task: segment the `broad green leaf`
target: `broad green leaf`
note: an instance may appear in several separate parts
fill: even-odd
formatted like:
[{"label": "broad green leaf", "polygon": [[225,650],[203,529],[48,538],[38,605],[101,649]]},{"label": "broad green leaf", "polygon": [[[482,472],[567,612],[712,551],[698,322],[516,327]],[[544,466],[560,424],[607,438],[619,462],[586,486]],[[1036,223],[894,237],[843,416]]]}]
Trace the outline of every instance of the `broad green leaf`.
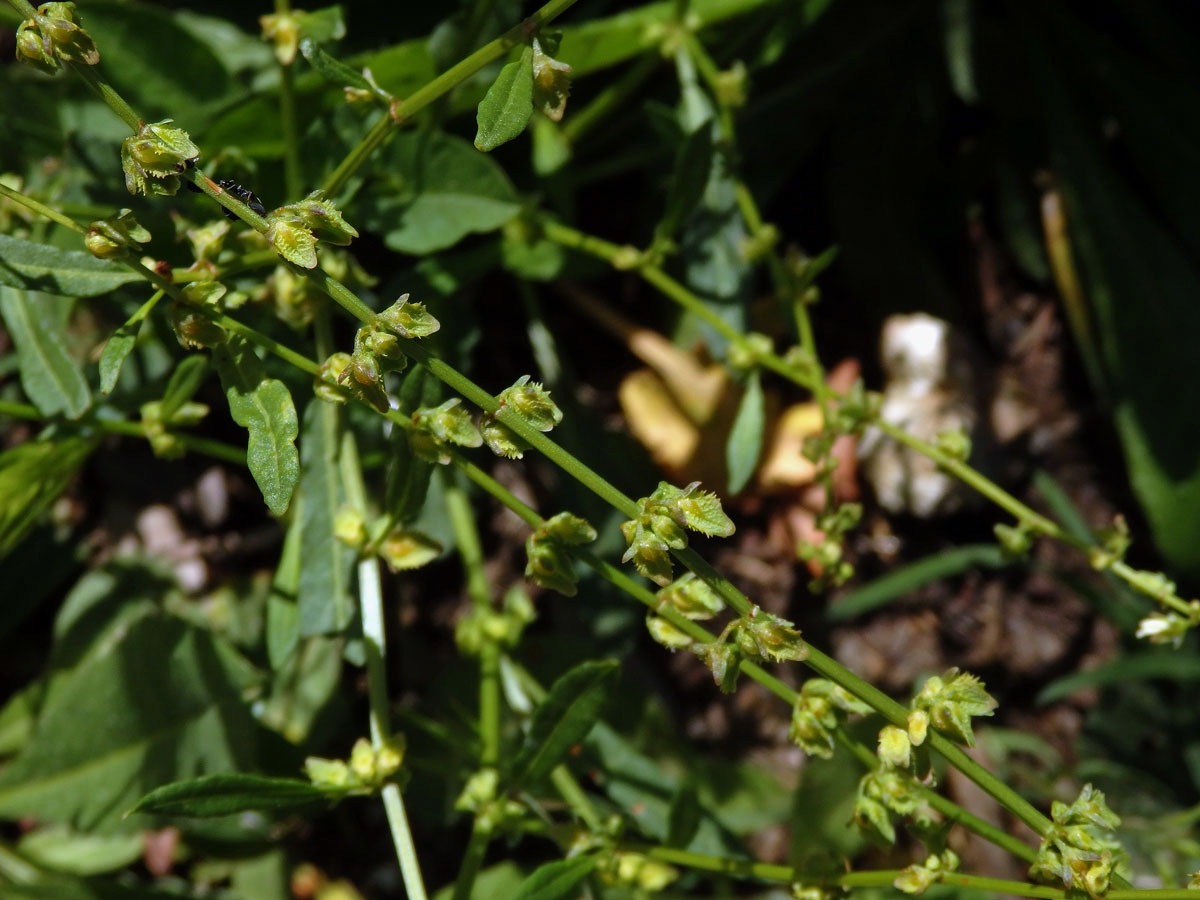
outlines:
[{"label": "broad green leaf", "polygon": [[363,90],[371,90],[371,86],[362,74],[329,54],[310,38],[304,38],[299,45],[300,52],[320,75],[331,83]]},{"label": "broad green leaf", "polygon": [[711,124],[705,122],[698,127],[685,138],[676,155],[673,173],[663,215],[656,229],[656,235],[661,238],[671,238],[701,201],[713,167],[714,149]]},{"label": "broad green leaf", "polygon": [[299,476],[299,455],[294,443],[298,433],[298,420],[290,393],[282,382],[267,378],[260,361],[248,343],[232,337],[227,344],[216,345],[212,355],[219,372],[234,421],[248,430],[247,464],[273,514],[281,515],[286,511]]},{"label": "broad green leaf", "polygon": [[270,695],[262,705],[258,718],[266,726],[282,735],[292,744],[300,744],[307,738],[313,726],[337,697],[343,665],[344,640],[314,635],[300,641],[297,649],[278,670],[272,684]]},{"label": "broad green leaf", "polygon": [[532,99],[533,91],[533,51],[531,47],[524,47],[518,60],[505,65],[479,105],[477,111],[477,133],[474,140],[475,149],[487,152],[517,137],[524,131],[533,111]]},{"label": "broad green leaf", "polygon": [[467,141],[446,134],[407,130],[398,135],[385,153],[382,168],[385,178],[372,194],[371,203],[357,214],[374,230],[382,232],[388,248],[420,256],[450,247],[469,234],[492,231],[511,219],[520,209],[519,198],[504,172],[492,159],[477,152]]},{"label": "broad green leaf", "polygon": [[0,311],[17,351],[22,387],[29,398],[45,416],[61,414],[73,419],[78,418],[86,412],[91,402],[90,390],[79,366],[68,354],[63,336],[53,323],[48,298],[38,293],[0,287]]},{"label": "broad green leaf", "polygon": [[149,3],[89,2],[84,17],[85,26],[100,48],[105,74],[121,94],[150,121],[169,115],[177,119],[181,128],[193,128],[208,117],[205,111],[214,109],[214,102],[230,94],[235,84],[215,54],[202,42],[174,21],[171,12]]},{"label": "broad green leaf", "polygon": [[31,441],[0,452],[0,557],[7,555],[21,540],[41,515],[64,490],[96,444],[92,439],[72,437]]},{"label": "broad green leaf", "polygon": [[680,785],[671,798],[668,816],[668,824],[666,844],[671,847],[686,848],[693,840],[700,826],[703,812],[694,784],[689,782]]},{"label": "broad green leaf", "polygon": [[176,816],[217,817],[248,810],[269,811],[293,810],[329,799],[330,794],[301,779],[278,778],[244,773],[220,773],[167,784],[150,792],[140,799],[131,811]]},{"label": "broad green leaf", "polygon": [[340,633],[349,624],[352,612],[349,596],[350,573],[355,552],[334,536],[334,519],[345,498],[338,466],[338,411],[335,405],[313,398],[305,411],[302,443],[303,465],[300,483],[303,500],[300,508],[302,564],[300,568],[297,596],[300,635]]},{"label": "broad green leaf", "polygon": [[746,486],[755,471],[762,451],[765,428],[765,403],[759,370],[755,369],[749,375],[726,445],[726,459],[728,474],[728,486],[730,494],[737,494]]},{"label": "broad green leaf", "polygon": [[1001,547],[994,544],[972,544],[937,553],[901,567],[849,592],[828,608],[826,615],[830,621],[844,621],[878,608],[933,581],[954,576],[975,568],[1001,568],[1013,564],[1011,557],[1007,557]]},{"label": "broad green leaf", "polygon": [[154,786],[215,770],[235,770],[248,767],[253,759],[256,727],[241,697],[255,679],[252,668],[228,644],[177,619],[154,614],[134,622],[68,672],[42,708],[33,737],[17,758],[0,771],[0,817],[30,817],[49,822],[68,822],[88,831],[118,820],[129,807]]},{"label": "broad green leaf", "polygon": [[514,762],[512,780],[514,784],[530,784],[548,775],[565,757],[572,747],[584,739],[598,720],[616,682],[619,666],[615,661],[587,661],[575,667],[555,681],[546,697],[534,712],[524,747]]},{"label": "broad green leaf", "polygon": [[89,297],[105,294],[125,284],[141,280],[141,276],[117,263],[99,259],[84,251],[63,250],[55,247],[0,234],[0,285],[73,297]]},{"label": "broad green leaf", "polygon": [[128,831],[111,834],[83,833],[61,825],[54,825],[35,829],[23,835],[16,846],[21,855],[36,865],[59,872],[83,876],[99,874],[118,870],[138,860],[143,854],[143,836],[137,831]]},{"label": "broad green leaf", "polygon": [[[524,880],[524,873],[521,867],[511,860],[505,860],[480,871],[472,886],[470,900],[506,900],[514,894]],[[431,900],[452,900],[454,892],[454,884],[450,883],[436,892]]]},{"label": "broad green leaf", "polygon": [[591,873],[599,859],[598,855],[593,854],[545,863],[536,870],[518,887],[508,900],[558,900],[569,895],[574,897],[574,892],[579,883]]}]

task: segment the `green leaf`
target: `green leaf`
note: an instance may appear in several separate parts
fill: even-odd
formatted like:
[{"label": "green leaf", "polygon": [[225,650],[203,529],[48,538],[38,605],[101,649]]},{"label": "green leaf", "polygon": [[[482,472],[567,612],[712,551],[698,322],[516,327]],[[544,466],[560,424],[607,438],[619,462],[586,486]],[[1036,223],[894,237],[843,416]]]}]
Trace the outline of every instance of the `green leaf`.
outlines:
[{"label": "green leaf", "polygon": [[520,135],[525,129],[533,111],[533,49],[527,46],[522,51],[519,59],[505,65],[479,105],[477,111],[477,132],[473,145],[480,151],[488,152]]},{"label": "green leaf", "polygon": [[1143,653],[1118,659],[1100,665],[1093,669],[1064,676],[1050,683],[1039,692],[1036,698],[1037,705],[1047,705],[1085,689],[1115,685],[1123,685],[1155,679],[1179,682],[1200,682],[1200,658],[1177,652]]},{"label": "green leaf", "polygon": [[598,855],[594,854],[546,863],[533,872],[519,887],[509,900],[557,900],[572,893],[578,884],[592,872],[598,861]]},{"label": "green leaf", "polygon": [[305,410],[303,438],[303,465],[300,483],[302,499],[300,510],[301,559],[297,596],[300,635],[339,633],[347,627],[351,618],[349,591],[350,572],[355,551],[334,537],[334,519],[345,498],[337,462],[338,452],[337,406],[314,398]]},{"label": "green leaf", "polygon": [[737,494],[745,487],[756,469],[762,450],[765,428],[765,402],[761,384],[760,372],[756,369],[750,373],[726,445],[726,460],[728,472],[728,485],[730,494]]},{"label": "green leaf", "polygon": [[0,285],[72,297],[91,297],[107,293],[122,285],[141,280],[140,276],[122,265],[97,258],[86,252],[61,249],[0,234]]},{"label": "green leaf", "polygon": [[190,400],[202,383],[208,371],[208,360],[201,354],[191,354],[183,359],[172,373],[164,392],[160,410],[163,421],[171,422],[181,407]]},{"label": "green leaf", "polygon": [[303,38],[299,45],[300,52],[320,75],[331,83],[361,90],[371,90],[371,86],[362,74],[329,54],[310,38]]},{"label": "green leaf", "polygon": [[97,2],[87,4],[86,27],[101,49],[105,74],[119,92],[145,117],[154,118],[174,113],[184,118],[189,128],[208,118],[207,110],[215,111],[219,101],[229,96],[235,84],[211,49],[174,21],[172,13],[154,4]]},{"label": "green leaf", "polygon": [[143,855],[143,836],[135,830],[111,834],[92,834],[79,832],[64,826],[53,825],[39,828],[22,835],[16,847],[23,857],[39,866],[75,875],[86,876],[115,871],[133,863]]},{"label": "green leaf", "polygon": [[975,568],[997,569],[1013,564],[1013,559],[1005,554],[1002,548],[994,544],[972,544],[937,553],[894,570],[861,587],[852,590],[828,608],[825,616],[831,621],[844,621],[867,613],[911,592],[924,585],[937,580],[954,576]]},{"label": "green leaf", "polygon": [[234,422],[248,429],[247,462],[270,510],[277,516],[286,511],[299,475],[299,455],[294,443],[298,433],[298,420],[290,393],[282,382],[266,377],[261,362],[248,343],[233,337],[227,343],[216,346],[212,354],[223,384]]},{"label": "green leaf", "polygon": [[272,777],[241,773],[220,773],[167,784],[145,794],[130,811],[176,816],[215,817],[251,810],[276,812],[301,808],[330,798],[329,793],[304,780]]},{"label": "green leaf", "polygon": [[94,440],[76,436],[58,439],[31,441],[0,452],[0,557],[4,557],[17,546],[42,513],[62,492],[95,446]]},{"label": "green leaf", "polygon": [[534,712],[525,745],[513,765],[512,783],[517,784],[530,784],[548,775],[565,757],[572,747],[584,739],[598,720],[615,684],[619,667],[616,661],[589,661],[580,664],[556,680],[546,697]]},{"label": "green leaf", "polygon": [[703,812],[694,784],[688,782],[680,785],[672,796],[668,813],[668,823],[666,843],[670,847],[685,848],[691,843],[700,826]]},{"label": "green leaf", "polygon": [[254,756],[256,726],[241,698],[255,678],[252,667],[223,640],[171,617],[150,615],[135,621],[90,653],[56,685],[41,710],[34,736],[18,757],[0,773],[0,815],[72,823],[86,831],[117,820],[141,796],[156,785],[196,775],[208,770],[234,770],[250,766]]},{"label": "green leaf", "polygon": [[685,138],[676,155],[672,178],[662,218],[656,229],[656,236],[663,238],[673,237],[686,219],[696,208],[702,199],[712,168],[714,157],[714,149],[711,124],[706,121]]},{"label": "green leaf", "polygon": [[375,192],[371,203],[356,214],[373,229],[382,232],[389,249],[422,256],[451,246],[469,234],[497,230],[520,210],[519,200],[509,179],[494,160],[477,152],[467,141],[439,133],[407,131],[397,135],[387,152],[384,167],[385,179]]},{"label": "green leaf", "polygon": [[42,414],[49,416],[61,413],[72,419],[79,418],[90,407],[91,395],[80,368],[67,352],[64,339],[52,321],[51,299],[39,294],[0,287],[0,312],[16,347],[22,387],[29,398]]},{"label": "green leaf", "polygon": [[[268,659],[272,670],[279,671],[295,651],[299,638],[298,587],[301,569],[301,545],[304,516],[305,492],[303,486],[297,504],[296,513],[288,529],[267,602],[266,619],[266,643]],[[302,468],[302,485],[304,473]]]}]

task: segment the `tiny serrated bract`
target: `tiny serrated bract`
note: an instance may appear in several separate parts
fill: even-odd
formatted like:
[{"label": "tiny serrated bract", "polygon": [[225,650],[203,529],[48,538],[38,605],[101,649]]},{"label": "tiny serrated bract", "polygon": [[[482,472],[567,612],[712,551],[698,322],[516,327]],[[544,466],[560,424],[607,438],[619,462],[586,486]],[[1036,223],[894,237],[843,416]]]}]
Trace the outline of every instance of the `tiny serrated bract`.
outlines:
[{"label": "tiny serrated bract", "polygon": [[395,303],[377,315],[375,323],[378,328],[386,330],[402,338],[409,339],[426,337],[435,333],[440,329],[440,322],[428,311],[423,303],[409,302],[407,293],[400,296]]},{"label": "tiny serrated bract", "polygon": [[[460,398],[453,398],[436,407],[419,409],[412,414],[412,421],[415,431],[425,433],[439,443],[449,443],[471,448],[482,446],[482,438],[468,411],[462,408]],[[420,450],[420,444],[414,444],[414,450]],[[441,462],[441,453],[437,460]]]},{"label": "tiny serrated bract", "polygon": [[575,596],[577,582],[570,555],[565,548],[590,542],[596,539],[597,532],[586,520],[567,512],[561,512],[545,522],[529,536],[526,542],[528,561],[524,574],[541,586],[555,590],[567,596]]},{"label": "tiny serrated bract", "polygon": [[501,392],[497,399],[500,407],[513,410],[531,427],[542,432],[548,432],[561,423],[563,414],[540,383],[531,383],[530,376],[526,375],[516,381],[513,385]]},{"label": "tiny serrated bract", "polygon": [[725,603],[710,585],[691,572],[687,572],[668,586],[657,592],[660,610],[664,605],[670,606],[682,615],[693,620],[707,620],[720,613],[725,607]]},{"label": "tiny serrated bract", "polygon": [[953,739],[968,746],[974,746],[973,732],[970,720],[972,716],[991,716],[997,705],[996,701],[988,694],[980,680],[974,676],[951,668],[942,677],[932,676],[925,684],[913,702],[912,709],[927,711],[933,725]]},{"label": "tiny serrated bract", "polygon": [[265,234],[267,240],[280,256],[292,263],[306,269],[315,268],[317,264],[316,239],[299,216],[292,215],[278,216],[273,211],[268,217],[268,225]]}]

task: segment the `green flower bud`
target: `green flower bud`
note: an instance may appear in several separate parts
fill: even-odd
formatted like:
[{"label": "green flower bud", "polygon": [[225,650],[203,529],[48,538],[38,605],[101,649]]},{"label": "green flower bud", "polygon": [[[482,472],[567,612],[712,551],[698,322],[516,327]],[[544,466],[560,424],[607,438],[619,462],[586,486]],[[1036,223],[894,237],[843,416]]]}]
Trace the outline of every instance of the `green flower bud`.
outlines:
[{"label": "green flower bud", "polygon": [[482,445],[482,438],[468,411],[461,407],[460,398],[453,398],[433,409],[420,409],[413,413],[412,421],[415,428],[427,432],[439,440],[465,447],[478,447]]},{"label": "green flower bud", "polygon": [[879,732],[878,743],[878,756],[883,764],[892,768],[903,769],[909,768],[912,762],[912,743],[904,730],[892,725],[887,725]]},{"label": "green flower bud", "polygon": [[321,192],[317,191],[298,203],[281,208],[296,213],[318,241],[339,246],[348,246],[359,234],[356,229],[349,225],[339,211]]},{"label": "green flower bud", "polygon": [[376,751],[375,764],[376,771],[381,779],[391,778],[400,768],[403,762],[406,751],[406,739],[403,734],[397,733],[386,739],[381,747]]},{"label": "green flower bud", "polygon": [[298,49],[300,34],[299,16],[295,13],[273,14],[260,16],[259,20],[263,39],[273,41],[275,45],[275,55],[281,65],[289,66],[294,62]]},{"label": "green flower bud", "polygon": [[379,329],[390,332],[404,339],[427,337],[440,329],[440,322],[427,311],[424,304],[408,302],[409,293],[400,296],[396,302],[376,316],[376,324]]},{"label": "green flower bud", "polygon": [[61,66],[57,56],[53,52],[53,45],[48,36],[44,37],[35,19],[30,19],[23,22],[18,28],[16,36],[16,58],[48,74],[55,74]]},{"label": "green flower bud", "polygon": [[225,342],[228,337],[224,329],[186,304],[176,300],[168,306],[167,312],[169,321],[181,346],[187,349],[195,349],[214,346]]},{"label": "green flower bud", "polygon": [[923,710],[915,710],[907,717],[907,733],[912,745],[919,746],[923,744],[927,735],[930,722],[929,714]]},{"label": "green flower bud", "polygon": [[1033,535],[1027,526],[1022,523],[1015,527],[998,522],[993,529],[995,535],[1005,555],[1013,559],[1024,559],[1028,554],[1033,544]]},{"label": "green flower bud", "polygon": [[415,530],[396,528],[389,532],[380,545],[378,552],[393,572],[419,568],[436,559],[443,551],[442,545],[437,541]]},{"label": "green flower bud", "polygon": [[799,631],[788,621],[754,608],[754,614],[739,618],[736,630],[736,637],[744,654],[769,662],[778,662],[786,660],[801,660],[807,657],[808,651]]},{"label": "green flower bud", "polygon": [[344,761],[327,759],[316,757],[307,757],[304,766],[306,775],[315,786],[323,788],[344,789],[351,786],[351,776],[350,769]]},{"label": "green flower bud", "polygon": [[510,387],[501,392],[498,398],[499,407],[512,409],[531,427],[542,432],[548,432],[562,422],[562,413],[550,397],[549,393],[539,383],[530,383],[530,376],[526,375],[520,378]]},{"label": "green flower bud", "polygon": [[121,157],[127,188],[132,193],[137,194],[174,196],[179,186],[178,173],[195,162],[200,152],[185,131],[170,126],[172,120],[168,119],[161,122],[144,124],[136,135],[131,135],[122,142]]},{"label": "green flower bud", "polygon": [[996,701],[987,693],[979,679],[967,673],[961,673],[955,668],[951,668],[941,678],[934,676],[927,681],[913,702],[913,709],[927,712],[934,727],[958,742],[970,746],[974,746],[971,716],[991,716],[997,705]]},{"label": "green flower bud", "polygon": [[476,812],[496,798],[499,782],[499,775],[496,769],[488,767],[480,770],[469,776],[463,789],[455,803],[455,809],[466,812]]},{"label": "green flower bud", "polygon": [[373,406],[379,412],[386,413],[390,408],[381,372],[374,357],[366,354],[352,356],[346,366],[337,376],[338,383],[347,388],[351,394]]},{"label": "green flower bud", "polygon": [[524,451],[529,449],[528,444],[509,428],[490,414],[481,417],[480,427],[481,435],[484,442],[493,453],[504,458],[513,459],[522,459]]},{"label": "green flower bud", "polygon": [[365,738],[358,738],[354,745],[349,760],[349,767],[352,774],[361,784],[368,785],[374,783],[378,777],[375,766],[375,753],[369,741]]},{"label": "green flower bud", "polygon": [[668,586],[658,591],[659,608],[668,605],[687,618],[694,620],[709,620],[725,609],[725,603],[711,586],[691,572],[687,572]]},{"label": "green flower bud", "polygon": [[89,226],[84,239],[85,245],[92,254],[100,258],[109,259],[120,257],[128,254],[130,250],[140,251],[140,245],[151,240],[151,234],[138,223],[131,210],[123,209],[115,216],[93,222]]},{"label": "green flower bud", "polygon": [[668,585],[672,581],[673,567],[667,543],[648,527],[648,522],[638,519],[622,523],[620,527],[629,546],[622,558],[622,562],[632,561],[640,573],[662,586]]},{"label": "green flower bud", "polygon": [[318,373],[314,378],[314,392],[319,398],[328,402],[339,403],[345,403],[347,398],[344,392],[336,387],[341,381],[341,377],[353,359],[350,354],[343,352],[335,352],[322,365]]},{"label": "green flower bud", "polygon": [[268,215],[268,226],[264,236],[280,256],[292,263],[303,268],[311,269],[317,266],[316,239],[312,233],[298,216],[277,216],[276,211]]},{"label": "green flower bud", "polygon": [[692,644],[691,649],[711,671],[714,681],[722,692],[729,693],[735,689],[740,669],[741,656],[734,645],[723,642],[697,643]]},{"label": "green flower bud", "polygon": [[343,504],[335,515],[333,526],[333,534],[336,539],[356,550],[361,550],[366,544],[368,537],[365,520],[361,512],[355,507],[349,504]]},{"label": "green flower bud", "polygon": [[691,647],[694,643],[694,639],[660,616],[648,613],[645,620],[647,629],[653,640],[673,652],[679,649]]}]

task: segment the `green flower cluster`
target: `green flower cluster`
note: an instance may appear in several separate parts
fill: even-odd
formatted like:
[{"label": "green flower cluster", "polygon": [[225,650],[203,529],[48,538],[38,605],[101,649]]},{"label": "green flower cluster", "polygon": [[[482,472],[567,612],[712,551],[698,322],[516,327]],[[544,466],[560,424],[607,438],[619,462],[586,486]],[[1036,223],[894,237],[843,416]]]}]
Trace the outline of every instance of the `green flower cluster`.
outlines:
[{"label": "green flower cluster", "polygon": [[193,143],[185,130],[170,126],[173,120],[167,119],[157,123],[144,123],[137,134],[125,138],[121,147],[121,162],[127,188],[130,193],[151,196],[174,196],[180,187],[179,173],[194,165],[200,154],[199,148]]},{"label": "green flower cluster", "polygon": [[834,745],[833,730],[843,723],[850,713],[864,715],[872,713],[872,708],[841,687],[826,679],[810,678],[801,687],[799,698],[793,708],[788,737],[809,755],[829,759],[833,757]]},{"label": "green flower cluster", "polygon": [[407,743],[401,733],[388,739],[380,749],[376,750],[366,738],[359,738],[353,746],[349,761],[310,757],[305,760],[305,773],[315,786],[325,789],[358,795],[375,793],[386,783],[398,781]]},{"label": "green flower cluster", "polygon": [[1112,874],[1125,860],[1125,855],[1113,832],[1120,823],[1119,817],[1108,808],[1104,794],[1086,783],[1076,800],[1070,805],[1057,801],[1052,804],[1051,815],[1053,825],[1043,840],[1029,874],[1032,879],[1062,883],[1066,888],[1081,887],[1092,898],[1102,897],[1108,890]]},{"label": "green flower cluster", "polygon": [[306,269],[316,268],[317,263],[316,246],[318,242],[339,246],[348,246],[358,235],[358,231],[347,223],[337,208],[319,191],[315,191],[302,201],[272,210],[266,217],[267,225],[265,236],[269,244],[287,261]]},{"label": "green flower cluster", "polygon": [[540,383],[530,383],[530,376],[524,375],[498,396],[499,409],[494,413],[487,414],[481,419],[480,428],[483,440],[496,455],[512,459],[520,459],[529,446],[497,417],[505,410],[510,409],[532,428],[544,433],[548,432],[561,423],[563,414]]},{"label": "green flower cluster", "polygon": [[577,591],[577,576],[573,568],[569,548],[594,541],[598,533],[587,521],[568,512],[561,512],[546,521],[527,538],[526,549],[528,560],[524,574],[540,586],[555,590],[567,596],[574,596]]},{"label": "green flower cluster", "polygon": [[635,518],[621,524],[621,529],[628,545],[623,562],[632,560],[640,573],[663,586],[671,584],[673,571],[670,550],[680,550],[688,546],[686,528],[711,536],[727,537],[734,533],[734,524],[724,513],[719,499],[714,493],[698,491],[700,482],[694,482],[682,489],[661,481],[653,494],[638,501],[639,513]]},{"label": "green flower cluster", "polygon": [[84,238],[85,248],[94,256],[101,259],[114,259],[126,257],[131,251],[140,251],[140,245],[151,240],[151,233],[138,223],[131,210],[126,208],[119,211],[117,215],[93,222],[89,226]]},{"label": "green flower cluster", "polygon": [[93,40],[79,24],[75,14],[76,5],[72,2],[48,2],[39,7],[36,16],[25,20],[18,28],[16,38],[16,58],[48,74],[54,74],[60,69],[63,62],[71,62],[93,65],[99,64],[100,56]]}]

